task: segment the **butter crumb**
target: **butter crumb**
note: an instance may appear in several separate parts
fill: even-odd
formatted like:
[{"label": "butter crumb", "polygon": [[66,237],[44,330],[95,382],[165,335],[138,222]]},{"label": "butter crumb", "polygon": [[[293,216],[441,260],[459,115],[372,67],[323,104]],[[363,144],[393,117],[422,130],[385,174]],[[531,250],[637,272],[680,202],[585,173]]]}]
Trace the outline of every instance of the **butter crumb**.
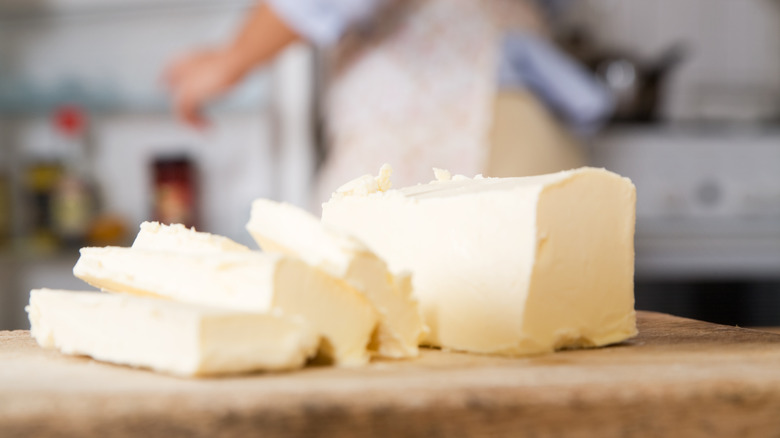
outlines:
[{"label": "butter crumb", "polygon": [[392,167],[388,163],[384,163],[380,168],[378,176],[375,178],[377,185],[378,190],[383,192],[389,190],[392,186],[390,179],[392,172]]},{"label": "butter crumb", "polygon": [[383,164],[379,171],[379,174],[375,177],[369,174],[364,175],[348,182],[338,188],[332,197],[337,199],[352,196],[366,196],[375,193],[388,191],[392,185],[390,179],[392,172],[392,167],[388,164]]},{"label": "butter crumb", "polygon": [[436,181],[449,181],[453,178],[452,177],[451,173],[447,170],[438,168],[433,168],[433,170]]}]

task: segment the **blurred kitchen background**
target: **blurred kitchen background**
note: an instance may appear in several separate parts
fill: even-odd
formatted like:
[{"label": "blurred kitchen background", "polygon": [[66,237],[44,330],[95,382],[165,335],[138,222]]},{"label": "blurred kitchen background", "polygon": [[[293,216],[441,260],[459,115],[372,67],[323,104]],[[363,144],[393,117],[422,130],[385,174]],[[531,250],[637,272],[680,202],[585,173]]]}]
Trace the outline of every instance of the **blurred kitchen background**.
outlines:
[{"label": "blurred kitchen background", "polygon": [[[244,228],[253,198],[268,197],[308,207],[312,202],[312,180],[323,149],[317,104],[321,94],[320,53],[303,45],[290,49],[209,110],[215,119],[211,129],[199,133],[178,123],[172,116],[161,72],[173,57],[193,47],[224,42],[233,34],[253,2],[243,0],[0,0],[0,330],[28,328],[24,307],[31,287],[85,288],[71,273],[79,245],[129,244],[142,220],[182,222],[253,245]],[[636,285],[637,308],[744,326],[780,326],[780,1],[774,0],[581,0],[547,2],[550,26],[559,47],[597,76],[614,95],[616,106],[611,122],[582,140],[589,163],[629,176],[637,186]]]}]

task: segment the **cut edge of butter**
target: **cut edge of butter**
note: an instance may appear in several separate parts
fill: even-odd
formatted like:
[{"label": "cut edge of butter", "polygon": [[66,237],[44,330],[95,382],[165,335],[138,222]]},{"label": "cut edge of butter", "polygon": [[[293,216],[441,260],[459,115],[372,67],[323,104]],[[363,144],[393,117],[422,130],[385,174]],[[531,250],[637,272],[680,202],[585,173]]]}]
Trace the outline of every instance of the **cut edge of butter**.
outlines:
[{"label": "cut edge of butter", "polygon": [[315,327],[323,337],[320,352],[338,365],[362,365],[371,358],[367,349],[377,324],[376,311],[363,295],[296,258],[254,251],[244,252],[231,251],[203,253],[145,250],[134,248],[106,247],[102,248],[82,248],[80,257],[73,269],[74,275],[92,285],[109,292],[146,296],[249,312],[266,313],[279,309],[287,315],[299,315]]},{"label": "cut edge of butter", "polygon": [[264,251],[277,252],[300,258],[307,263],[344,282],[366,297],[378,312],[380,321],[371,346],[378,356],[393,358],[413,357],[418,355],[418,344],[427,331],[416,299],[413,295],[408,274],[392,274],[385,263],[363,244],[352,236],[328,227],[311,214],[294,206],[265,199],[253,201],[250,220],[245,227]]}]

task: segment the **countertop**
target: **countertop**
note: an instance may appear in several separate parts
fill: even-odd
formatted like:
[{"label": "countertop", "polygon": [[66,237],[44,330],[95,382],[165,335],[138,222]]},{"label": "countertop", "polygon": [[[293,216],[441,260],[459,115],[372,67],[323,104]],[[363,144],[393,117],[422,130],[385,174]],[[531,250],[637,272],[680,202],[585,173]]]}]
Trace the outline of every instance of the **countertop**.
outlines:
[{"label": "countertop", "polygon": [[129,436],[160,437],[182,436],[225,437],[329,436],[350,437],[404,436],[625,437],[654,436],[721,437],[779,436],[780,425],[780,334],[713,324],[656,313],[638,312],[639,336],[629,341],[605,348],[567,351],[529,358],[492,357],[425,349],[418,359],[406,361],[379,361],[357,369],[312,366],[297,372],[253,375],[214,379],[188,380],[98,362],[84,357],[71,357],[39,348],[26,331],[0,332],[0,434],[3,438],[37,436]]}]

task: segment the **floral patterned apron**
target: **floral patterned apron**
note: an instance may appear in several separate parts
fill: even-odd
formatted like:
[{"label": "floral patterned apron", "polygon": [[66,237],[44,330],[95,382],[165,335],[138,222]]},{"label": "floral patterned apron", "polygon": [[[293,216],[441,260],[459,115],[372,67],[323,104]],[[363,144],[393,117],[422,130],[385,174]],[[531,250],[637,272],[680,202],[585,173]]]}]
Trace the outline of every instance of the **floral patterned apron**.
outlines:
[{"label": "floral patterned apron", "polygon": [[383,163],[390,163],[394,170],[392,178],[395,188],[433,180],[432,167],[446,168],[456,174],[472,175],[482,172],[487,158],[494,103],[497,92],[497,69],[502,31],[511,27],[540,32],[542,28],[536,10],[522,0],[399,0],[390,3],[372,22],[347,34],[333,55],[323,110],[327,119],[328,153],[320,175],[316,198],[322,203],[340,185],[360,175],[376,172]]}]

